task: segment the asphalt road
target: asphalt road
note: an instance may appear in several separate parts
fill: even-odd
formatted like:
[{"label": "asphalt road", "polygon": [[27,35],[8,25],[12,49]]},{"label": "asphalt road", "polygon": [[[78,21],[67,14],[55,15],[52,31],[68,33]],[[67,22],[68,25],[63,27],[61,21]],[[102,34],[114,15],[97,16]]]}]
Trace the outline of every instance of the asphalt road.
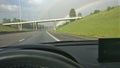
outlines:
[{"label": "asphalt road", "polygon": [[24,32],[20,33],[16,33],[4,34],[0,34],[0,47],[7,46],[8,46],[17,42],[19,42],[23,40],[23,38],[27,38],[30,37],[30,36],[35,34],[37,32]]},{"label": "asphalt road", "polygon": [[36,44],[49,42],[53,42],[58,41],[54,38],[53,37],[53,36],[46,31],[39,31],[35,33],[34,34],[27,38],[23,38],[23,40],[18,43],[20,44]]},{"label": "asphalt road", "polygon": [[0,47],[9,46],[10,45],[23,44],[35,44],[47,42],[53,42],[58,41],[50,36],[52,35],[50,35],[45,31],[36,31],[34,32],[28,32],[18,33],[4,34],[0,35]]},{"label": "asphalt road", "polygon": [[[6,34],[0,35],[0,47],[12,45],[21,44],[36,44],[50,42],[60,41],[64,41],[79,40],[86,40],[90,38],[86,38],[81,36],[76,36],[64,34],[59,33],[55,32],[40,31],[34,31],[36,32],[31,32],[17,33]],[[92,41],[92,38],[91,39]]]}]

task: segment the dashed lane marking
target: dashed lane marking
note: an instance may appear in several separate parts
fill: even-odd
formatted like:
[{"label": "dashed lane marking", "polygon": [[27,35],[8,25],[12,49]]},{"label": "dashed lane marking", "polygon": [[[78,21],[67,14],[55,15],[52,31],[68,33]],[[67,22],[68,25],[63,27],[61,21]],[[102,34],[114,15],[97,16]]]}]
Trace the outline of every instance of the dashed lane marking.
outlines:
[{"label": "dashed lane marking", "polygon": [[23,39],[19,40],[19,42],[21,42],[25,40],[26,39]]}]

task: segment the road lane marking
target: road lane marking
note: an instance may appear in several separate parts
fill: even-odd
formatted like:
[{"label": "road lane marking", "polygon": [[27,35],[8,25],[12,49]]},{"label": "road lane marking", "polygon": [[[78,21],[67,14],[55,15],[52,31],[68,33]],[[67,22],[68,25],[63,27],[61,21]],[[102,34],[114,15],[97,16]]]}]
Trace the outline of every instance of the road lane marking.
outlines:
[{"label": "road lane marking", "polygon": [[21,42],[25,40],[26,39],[23,39],[19,40],[19,42]]},{"label": "road lane marking", "polygon": [[51,34],[47,31],[46,31],[48,35],[49,35],[54,39],[57,41],[61,41],[60,40]]}]

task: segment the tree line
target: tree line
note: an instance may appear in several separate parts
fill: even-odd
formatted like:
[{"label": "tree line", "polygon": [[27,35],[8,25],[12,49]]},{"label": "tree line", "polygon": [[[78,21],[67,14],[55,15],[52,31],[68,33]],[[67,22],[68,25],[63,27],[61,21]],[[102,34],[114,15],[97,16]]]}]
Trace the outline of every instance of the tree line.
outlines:
[{"label": "tree line", "polygon": [[16,18],[11,19],[13,20],[7,18],[3,18],[2,24],[3,23],[13,23],[17,22],[21,22],[24,21]]},{"label": "tree line", "polygon": [[[21,20],[16,18],[11,19],[7,18],[3,18],[2,23],[14,23],[21,22],[25,22],[25,20]],[[26,29],[35,29],[35,25],[34,27],[35,24],[31,23],[27,24],[29,23],[25,24],[22,24],[22,27]],[[38,24],[40,25],[37,24],[37,28],[40,29],[44,29],[45,27],[45,26],[41,24],[42,25]],[[10,25],[9,27],[15,28],[19,28],[18,27],[17,23],[16,25]]]},{"label": "tree line", "polygon": [[[21,20],[16,18],[11,19],[7,18],[3,18],[2,23],[12,23],[21,22],[25,22],[25,20]],[[23,24],[23,28],[32,28],[32,25],[30,24]],[[18,28],[18,25],[10,25],[10,27],[17,28]]]},{"label": "tree line", "polygon": [[[96,9],[96,11],[95,9],[93,13],[89,13],[91,14],[89,15],[94,14],[101,12],[101,10]],[[116,8],[113,6],[109,6],[109,8],[108,6],[106,10],[109,11],[111,11],[109,10]]]},{"label": "tree line", "polygon": [[[82,17],[82,13],[80,12],[77,14],[75,9],[74,8],[70,8],[72,9],[69,11],[69,17]],[[95,14],[101,12],[101,10],[97,9],[95,10],[94,11],[90,13],[90,15]],[[71,21],[67,22],[64,24],[58,27],[61,27],[65,25],[70,23],[71,22],[76,21],[74,20],[69,20]],[[109,7],[108,6],[106,10],[109,11],[114,8],[116,7],[110,6]]]},{"label": "tree line", "polygon": [[[69,17],[78,17],[76,16],[81,17],[82,17],[82,13],[80,12],[77,14],[75,9],[73,8],[72,8],[69,13]],[[101,12],[101,10],[97,9],[95,10],[91,13],[90,12],[90,16],[92,14],[95,14]],[[109,6],[109,8],[108,6],[106,10],[109,11],[111,11],[109,10],[116,8],[113,6]],[[75,20],[70,20],[73,21]]]}]

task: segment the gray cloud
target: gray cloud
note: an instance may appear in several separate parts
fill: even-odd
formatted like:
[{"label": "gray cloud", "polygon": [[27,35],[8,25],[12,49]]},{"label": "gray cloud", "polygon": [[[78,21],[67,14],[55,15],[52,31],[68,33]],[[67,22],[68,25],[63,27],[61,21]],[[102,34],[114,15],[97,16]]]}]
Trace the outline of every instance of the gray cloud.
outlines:
[{"label": "gray cloud", "polygon": [[9,5],[1,4],[0,7],[0,11],[6,11],[10,12],[12,11],[16,11],[20,8],[16,5]]}]

